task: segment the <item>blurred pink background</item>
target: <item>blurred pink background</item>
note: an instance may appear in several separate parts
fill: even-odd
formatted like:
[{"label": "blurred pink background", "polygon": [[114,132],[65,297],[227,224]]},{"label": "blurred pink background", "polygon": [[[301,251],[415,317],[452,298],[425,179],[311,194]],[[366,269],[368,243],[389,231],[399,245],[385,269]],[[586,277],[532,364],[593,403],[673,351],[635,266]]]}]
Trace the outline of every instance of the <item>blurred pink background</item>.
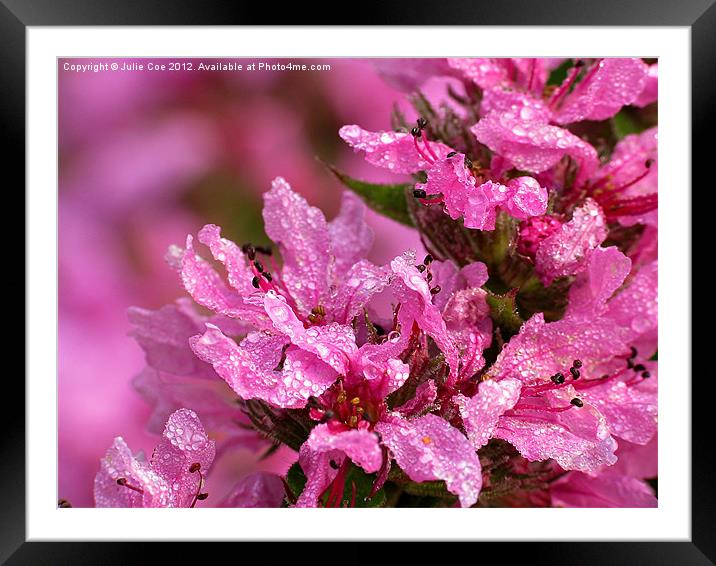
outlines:
[{"label": "blurred pink background", "polygon": [[[315,157],[332,164],[360,179],[397,181],[367,164],[343,144],[336,133],[343,124],[357,123],[369,129],[390,129],[390,111],[396,102],[410,116],[401,94],[380,80],[370,60],[330,59],[331,71],[221,72],[75,72],[62,70],[65,62],[85,64],[88,60],[59,60],[59,496],[78,506],[93,506],[92,487],[99,460],[116,436],[122,435],[132,449],[150,454],[157,438],[145,431],[151,407],[131,387],[131,380],[144,366],[142,349],[128,335],[127,308],[132,305],[155,309],[184,295],[177,276],[162,260],[169,244],[183,244],[187,233],[196,233],[204,223],[221,224],[224,234],[237,242],[262,241],[261,196],[275,176],[283,176],[312,203],[323,209],[329,219],[336,214],[342,187]],[[283,452],[259,463],[253,453],[242,451],[217,463],[213,485],[225,490],[240,477],[256,469],[285,470],[293,456]],[[383,263],[409,246],[422,251],[415,232],[370,212],[369,220],[377,237],[371,260]]]}]

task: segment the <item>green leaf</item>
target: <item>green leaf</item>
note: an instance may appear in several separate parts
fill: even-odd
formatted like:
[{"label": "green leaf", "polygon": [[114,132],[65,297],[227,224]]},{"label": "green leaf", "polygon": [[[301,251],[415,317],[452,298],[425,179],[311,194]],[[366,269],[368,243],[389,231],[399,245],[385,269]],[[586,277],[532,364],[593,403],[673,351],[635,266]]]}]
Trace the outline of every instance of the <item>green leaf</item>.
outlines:
[{"label": "green leaf", "polygon": [[352,178],[330,165],[326,165],[342,184],[362,198],[366,205],[377,212],[394,220],[410,227],[414,226],[408,211],[406,199],[406,191],[413,188],[413,184],[375,184],[362,181]]},{"label": "green leaf", "polygon": [[293,493],[294,496],[298,497],[302,492],[305,486],[307,479],[299,463],[295,462],[289,469],[286,476],[286,482]]},{"label": "green leaf", "polygon": [[639,133],[645,129],[643,125],[639,123],[635,116],[630,113],[627,109],[623,109],[612,118],[613,129],[617,139],[621,139],[630,134]]},{"label": "green leaf", "polygon": [[573,60],[569,59],[561,64],[551,72],[547,81],[546,85],[550,86],[554,85],[555,86],[562,84],[566,77],[568,71],[574,64]]},{"label": "green leaf", "polygon": [[492,319],[502,328],[514,333],[518,331],[524,321],[518,313],[516,305],[517,289],[512,289],[503,295],[488,291],[487,302],[490,308]]}]

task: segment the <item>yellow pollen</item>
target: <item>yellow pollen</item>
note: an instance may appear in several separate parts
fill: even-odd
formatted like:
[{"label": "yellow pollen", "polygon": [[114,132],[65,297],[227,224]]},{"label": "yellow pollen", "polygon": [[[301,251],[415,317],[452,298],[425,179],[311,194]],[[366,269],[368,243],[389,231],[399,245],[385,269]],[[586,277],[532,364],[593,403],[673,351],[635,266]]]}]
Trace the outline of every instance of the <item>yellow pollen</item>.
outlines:
[{"label": "yellow pollen", "polygon": [[432,441],[430,437],[429,436],[425,436],[422,438],[422,442],[427,445],[428,443],[429,445]]},{"label": "yellow pollen", "polygon": [[352,427],[356,426],[358,419],[358,417],[354,415],[354,416],[349,417],[348,422],[347,424]]},{"label": "yellow pollen", "polygon": [[351,401],[352,404],[355,405],[356,405],[360,404],[360,398],[358,397],[354,397]]}]

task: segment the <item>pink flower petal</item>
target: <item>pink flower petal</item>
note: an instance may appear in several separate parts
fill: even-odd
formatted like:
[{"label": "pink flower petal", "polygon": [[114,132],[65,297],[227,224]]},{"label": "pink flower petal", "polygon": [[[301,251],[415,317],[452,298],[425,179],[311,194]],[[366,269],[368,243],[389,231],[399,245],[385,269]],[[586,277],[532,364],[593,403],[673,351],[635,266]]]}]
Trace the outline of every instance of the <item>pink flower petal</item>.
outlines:
[{"label": "pink flower petal", "polygon": [[476,450],[487,444],[494,434],[500,416],[506,411],[512,408],[518,401],[521,389],[521,384],[519,380],[507,378],[501,381],[488,380],[480,383],[477,394],[470,399],[461,395],[456,397],[456,403],[459,407],[467,435]]},{"label": "pink flower petal", "polygon": [[363,308],[373,296],[383,291],[389,283],[390,271],[387,267],[378,267],[367,261],[361,260],[353,265],[343,273],[342,281],[337,287],[336,294],[327,300],[326,309],[332,316],[334,321],[343,324],[350,324],[354,317],[361,314]]},{"label": "pink flower petal", "polygon": [[612,117],[624,106],[633,102],[642,92],[647,82],[648,66],[638,58],[606,58],[596,63],[597,67],[593,73],[591,68],[586,71],[587,77],[576,85],[573,91],[565,98],[555,116],[555,122],[565,124],[583,120],[602,120]]},{"label": "pink flower petal", "polygon": [[[439,309],[433,304],[429,286],[423,274],[418,271],[414,264],[414,255],[407,254],[396,258],[391,262],[391,267],[396,277],[392,283],[394,293],[400,304],[401,325],[408,320],[414,320],[422,331],[431,336],[443,353],[450,368],[450,375],[452,380],[456,379],[459,362],[459,354],[448,334],[446,326]],[[402,332],[408,331],[412,326],[412,322],[402,328]]]},{"label": "pink flower petal", "polygon": [[[429,168],[431,164],[422,157],[415,148],[413,137],[410,133],[403,133],[386,131],[380,132],[369,132],[356,125],[346,125],[341,128],[339,132],[340,137],[356,151],[365,151],[367,161],[372,165],[388,169],[395,173],[412,173]],[[452,150],[440,142],[429,142],[430,147],[440,160]]]},{"label": "pink flower petal", "polygon": [[[164,478],[149,467],[147,463],[136,459],[122,438],[117,437],[101,461],[101,466],[94,480],[94,497],[96,507],[172,507],[172,496],[169,484]],[[127,487],[118,484],[117,479],[125,478],[128,484],[144,491],[140,493]]]},{"label": "pink flower petal", "polygon": [[355,429],[337,432],[332,432],[327,424],[320,424],[313,428],[306,443],[307,447],[316,452],[322,452],[341,451],[355,463],[369,473],[377,472],[380,468],[382,463],[382,452],[376,434],[364,429]]},{"label": "pink flower petal", "polygon": [[605,240],[607,235],[606,221],[600,207],[592,199],[587,199],[582,206],[574,210],[572,219],[566,223],[557,231],[539,244],[535,257],[535,269],[545,285],[549,285],[555,278],[577,274],[584,269],[591,252]]},{"label": "pink flower petal", "polygon": [[547,210],[548,196],[547,189],[541,186],[537,180],[532,177],[524,176],[512,179],[507,183],[508,197],[504,209],[513,217],[521,220],[525,220],[533,216],[543,215]]},{"label": "pink flower petal", "polygon": [[350,326],[333,323],[322,326],[314,326],[306,329],[282,296],[278,295],[272,291],[268,291],[264,298],[265,309],[274,324],[275,329],[288,337],[293,344],[306,351],[313,353],[339,373],[345,374],[349,370],[351,359],[357,350],[354,333]]},{"label": "pink flower petal", "polygon": [[277,177],[272,183],[271,190],[264,194],[264,204],[263,215],[266,233],[280,248],[283,261],[282,279],[299,308],[301,315],[307,315],[311,309],[320,305],[329,288],[330,239],[328,225],[322,212],[317,208],[308,205],[305,199],[295,192],[283,178]]},{"label": "pink flower petal", "polygon": [[259,328],[265,327],[268,321],[263,310],[252,304],[247,303],[237,291],[227,288],[219,274],[204,260],[194,252],[192,235],[187,235],[186,248],[182,255],[181,264],[181,275],[185,289],[197,303],[215,312],[232,318],[236,318],[253,324]]},{"label": "pink flower petal", "polygon": [[353,193],[344,190],[342,195],[341,206],[338,216],[328,224],[331,252],[335,259],[333,270],[337,279],[341,279],[347,271],[365,257],[371,248],[373,241],[373,233],[365,221],[366,206],[360,198]]},{"label": "pink flower petal", "polygon": [[656,369],[652,366],[648,368],[653,377],[633,385],[628,385],[623,381],[612,381],[603,385],[591,387],[583,391],[583,398],[597,408],[605,417],[609,430],[613,435],[633,443],[643,445],[649,442],[657,432],[657,417],[658,413],[656,375]]},{"label": "pink flower petal", "polygon": [[622,284],[631,270],[631,260],[614,246],[606,248],[597,248],[590,254],[585,271],[576,278],[569,291],[569,304],[565,316],[576,316],[589,317],[601,315],[606,309],[607,302]]},{"label": "pink flower petal", "polygon": [[657,101],[658,99],[658,62],[649,66],[648,70],[646,83],[643,90],[639,95],[632,103],[634,105],[642,108]]},{"label": "pink flower petal", "polygon": [[414,396],[402,405],[395,409],[403,415],[408,417],[419,414],[424,411],[434,403],[437,395],[437,388],[434,381],[430,380],[423,383],[417,388]]},{"label": "pink flower petal", "polygon": [[551,118],[551,112],[543,102],[526,93],[513,90],[509,90],[501,88],[485,90],[481,104],[481,115],[485,116],[494,111],[502,113],[509,112],[517,116],[526,121],[535,121],[543,123],[548,123]]},{"label": "pink flower petal", "polygon": [[598,156],[596,150],[589,144],[567,130],[536,120],[525,120],[518,115],[510,112],[493,112],[480,120],[471,130],[478,140],[499,155],[509,160],[518,169],[535,173],[542,173],[554,166],[566,155],[571,156],[580,165],[576,181],[578,185],[591,176],[598,166]]},{"label": "pink flower petal", "polygon": [[246,399],[259,398],[277,407],[292,408],[300,408],[305,406],[307,400],[310,396],[319,395],[332,385],[337,376],[336,371],[312,354],[290,346],[285,352],[286,356],[282,370],[274,369],[280,364],[282,350],[287,343],[284,337],[260,332],[249,334],[239,346],[231,339],[222,334],[217,327],[207,323],[207,328],[203,336],[195,336],[190,341],[191,347],[200,358],[213,365],[216,371],[240,397]]},{"label": "pink flower petal", "polygon": [[248,265],[246,257],[235,243],[227,239],[221,237],[221,230],[218,226],[211,224],[207,224],[201,229],[198,235],[198,240],[209,248],[214,259],[222,263],[225,267],[230,285],[240,293],[244,295],[249,295],[256,291],[251,282],[254,274]]},{"label": "pink flower petal", "polygon": [[215,443],[208,438],[203,426],[194,412],[187,409],[180,409],[171,415],[166,424],[162,438],[152,454],[151,463],[152,469],[166,479],[170,485],[176,506],[185,507],[190,505],[200,486],[200,476],[198,472],[191,472],[190,468],[199,464],[199,470],[205,476],[211,466],[215,456]]},{"label": "pink flower petal", "polygon": [[484,89],[488,89],[505,84],[509,84],[509,74],[508,59],[492,58],[448,58],[448,65],[452,68],[458,70],[467,78],[471,80],[480,87]]},{"label": "pink flower petal", "polygon": [[134,307],[128,308],[128,318],[133,327],[130,333],[144,350],[148,365],[154,369],[176,375],[208,378],[217,377],[211,367],[198,359],[189,347],[189,338],[203,330],[203,321],[186,299],[182,299],[171,305],[166,305],[155,311]]},{"label": "pink flower petal", "polygon": [[575,359],[582,360],[586,367],[628,352],[628,347],[624,342],[619,327],[609,320],[602,317],[593,319],[587,325],[583,319],[564,318],[550,323],[545,323],[543,313],[537,313],[522,325],[518,334],[512,337],[499,354],[497,360],[488,373],[494,379],[514,377],[529,385],[548,382],[550,377],[558,372],[566,372]]},{"label": "pink flower petal", "polygon": [[482,484],[481,467],[476,452],[466,437],[442,418],[432,414],[425,415],[413,420],[406,420],[394,414],[390,421],[377,423],[376,429],[381,435],[383,444],[389,448],[398,464],[412,480],[419,482],[434,480],[445,480],[448,490],[458,496],[462,507],[469,507],[476,503]]},{"label": "pink flower petal", "polygon": [[299,463],[307,480],[303,489],[296,502],[297,508],[317,507],[321,496],[330,484],[334,480],[338,470],[330,465],[331,461],[340,465],[345,457],[340,451],[318,452],[311,449],[305,442],[301,447],[299,453]]},{"label": "pink flower petal", "polygon": [[628,340],[637,347],[642,356],[647,357],[656,351],[658,336],[658,262],[654,261],[640,269],[628,286],[614,297],[608,304],[607,316],[616,322],[626,333]]},{"label": "pink flower petal", "polygon": [[278,475],[265,472],[256,472],[241,479],[226,498],[217,507],[244,508],[280,508],[285,496],[285,489],[283,483]]},{"label": "pink flower petal", "polygon": [[[543,403],[545,410],[517,410],[518,406],[500,418],[495,436],[509,442],[529,461],[538,461],[553,459],[564,469],[588,472],[594,472],[615,463],[617,459],[614,454],[617,444],[610,435],[605,419],[597,409],[586,403],[580,408],[570,406],[570,401],[575,395],[574,389],[571,386],[545,394],[538,398],[530,397],[530,404]],[[563,412],[551,412],[547,409],[571,407]]]},{"label": "pink flower petal", "polygon": [[552,505],[556,507],[613,508],[653,508],[659,506],[651,488],[644,482],[632,477],[610,473],[602,473],[595,476],[577,472],[572,472],[560,478],[553,483],[550,488]]}]

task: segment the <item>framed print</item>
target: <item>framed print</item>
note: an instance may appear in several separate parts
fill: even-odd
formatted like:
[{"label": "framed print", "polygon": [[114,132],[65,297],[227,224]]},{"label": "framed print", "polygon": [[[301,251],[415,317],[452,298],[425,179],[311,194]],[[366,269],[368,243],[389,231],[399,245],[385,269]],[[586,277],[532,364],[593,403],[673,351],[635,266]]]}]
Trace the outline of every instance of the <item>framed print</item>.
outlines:
[{"label": "framed print", "polygon": [[691,177],[709,162],[699,136],[709,127],[714,11],[709,1],[673,6],[607,2],[587,7],[557,2],[538,12],[528,3],[448,9],[367,7],[357,25],[263,25],[262,16],[232,16],[220,5],[115,6],[3,2],[4,125],[9,137],[8,168],[26,188],[26,381],[10,383],[9,399],[25,399],[24,416],[7,413],[2,477],[7,481],[0,556],[10,564],[137,561],[144,541],[490,542],[532,561],[710,564],[715,558],[709,436],[707,384],[691,377]]}]

